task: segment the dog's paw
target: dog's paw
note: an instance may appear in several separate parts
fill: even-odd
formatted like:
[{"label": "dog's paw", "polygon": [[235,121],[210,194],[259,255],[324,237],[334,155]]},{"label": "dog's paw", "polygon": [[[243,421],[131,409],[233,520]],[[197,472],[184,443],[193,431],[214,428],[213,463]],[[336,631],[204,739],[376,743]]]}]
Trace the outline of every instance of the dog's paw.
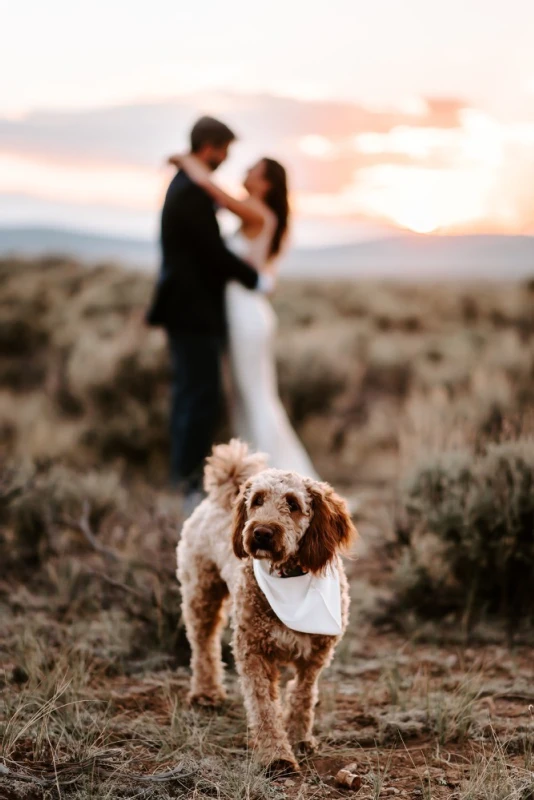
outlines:
[{"label": "dog's paw", "polygon": [[304,740],[297,742],[295,746],[296,751],[300,754],[305,755],[312,755],[318,751],[320,746],[319,740],[311,735],[310,737]]},{"label": "dog's paw", "polygon": [[279,758],[269,763],[266,769],[266,772],[269,777],[274,778],[288,777],[299,772],[299,767],[296,761],[283,758]]},{"label": "dog's paw", "polygon": [[189,705],[205,708],[218,708],[223,704],[226,698],[226,693],[223,691],[212,691],[208,692],[191,692],[187,697]]}]

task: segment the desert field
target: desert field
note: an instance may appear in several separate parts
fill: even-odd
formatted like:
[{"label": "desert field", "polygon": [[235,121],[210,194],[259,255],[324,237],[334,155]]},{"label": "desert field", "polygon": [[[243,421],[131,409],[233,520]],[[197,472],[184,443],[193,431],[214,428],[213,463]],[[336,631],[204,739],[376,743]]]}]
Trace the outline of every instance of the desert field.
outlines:
[{"label": "desert field", "polygon": [[[398,797],[425,800],[528,800],[534,793],[534,282],[490,284],[282,283],[274,301],[279,318],[278,359],[282,399],[320,474],[351,500],[361,540],[346,562],[352,597],[350,626],[321,682],[316,728],[322,746],[317,754],[302,759],[300,775],[272,780],[254,762],[227,631],[224,644],[229,699],[219,711],[199,711],[186,707],[189,653],[181,619],[174,553],[180,529],[181,502],[167,487],[168,358],[162,332],[146,328],[141,320],[152,290],[152,277],[108,265],[83,266],[62,257],[0,261],[0,800],[51,798],[210,798],[249,800]],[[355,777],[352,788],[343,787],[339,771],[346,767]],[[219,439],[230,434],[223,420]]]}]

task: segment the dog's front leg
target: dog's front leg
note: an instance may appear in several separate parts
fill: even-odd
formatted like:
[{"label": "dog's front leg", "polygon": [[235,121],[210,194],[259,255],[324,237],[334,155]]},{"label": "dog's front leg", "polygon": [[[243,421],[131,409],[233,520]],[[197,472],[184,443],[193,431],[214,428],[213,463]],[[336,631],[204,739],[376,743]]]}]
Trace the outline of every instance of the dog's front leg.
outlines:
[{"label": "dog's front leg", "polygon": [[288,736],[290,741],[293,746],[308,753],[312,753],[317,749],[318,743],[313,734],[314,717],[318,696],[318,680],[324,662],[322,659],[320,663],[305,661],[296,661],[296,677],[287,684],[287,710],[285,722]]},{"label": "dog's front leg", "polygon": [[250,729],[254,737],[254,747],[257,758],[274,774],[298,772],[298,766],[284,727],[282,710],[280,705],[278,688],[279,674],[276,666],[261,654],[250,652],[249,646],[235,648],[236,660]]}]

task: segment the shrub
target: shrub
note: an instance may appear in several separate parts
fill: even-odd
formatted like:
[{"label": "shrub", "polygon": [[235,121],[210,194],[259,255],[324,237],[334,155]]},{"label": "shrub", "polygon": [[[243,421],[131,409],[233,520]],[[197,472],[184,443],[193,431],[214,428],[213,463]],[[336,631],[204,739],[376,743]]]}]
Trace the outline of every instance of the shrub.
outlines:
[{"label": "shrub", "polygon": [[[405,406],[415,392],[422,397],[425,417],[433,408],[433,394],[440,393],[459,405],[476,437],[497,436],[534,404],[534,351],[532,297],[527,286],[514,283],[459,290],[457,286],[414,285],[358,281],[282,283],[274,300],[280,322],[277,341],[280,390],[292,421],[306,436],[306,443],[325,478],[350,483],[364,475],[360,462],[389,462],[383,475],[393,476],[396,444],[389,431],[403,420]],[[68,259],[51,257],[31,260],[0,260],[3,293],[0,299],[0,428],[7,458],[58,458],[73,468],[115,465],[125,475],[143,476],[156,484],[166,478],[168,467],[169,360],[162,331],[149,330],[140,322],[153,290],[153,276],[104,265],[89,268]],[[387,435],[375,434],[373,419],[387,407]],[[494,326],[496,309],[503,321],[499,329]],[[442,420],[436,419],[435,429],[443,429]]]},{"label": "shrub", "polygon": [[438,454],[418,464],[401,487],[399,513],[396,524],[396,534],[405,554],[397,574],[400,594],[404,603],[429,616],[438,616],[451,611],[462,612],[468,628],[477,614],[485,613],[502,617],[512,629],[518,622],[534,614],[534,468],[534,439],[525,436],[514,441],[491,444],[480,454],[468,450]]},{"label": "shrub", "polygon": [[69,524],[69,520],[76,520],[81,516],[86,505],[89,511],[89,522],[96,527],[109,512],[125,507],[125,493],[116,474],[111,472],[91,471],[81,474],[61,465],[57,464],[9,472],[5,474],[0,500],[4,526],[12,530],[16,553],[33,560],[38,559],[48,543],[48,535],[53,528]]},{"label": "shrub", "polygon": [[290,336],[285,336],[280,342],[278,357],[279,374],[281,394],[289,407],[292,420],[299,426],[310,414],[323,413],[331,409],[334,401],[346,388],[350,380],[351,371],[355,371],[352,349],[351,334],[343,328],[334,335],[330,329],[318,328],[314,330],[305,330]]}]

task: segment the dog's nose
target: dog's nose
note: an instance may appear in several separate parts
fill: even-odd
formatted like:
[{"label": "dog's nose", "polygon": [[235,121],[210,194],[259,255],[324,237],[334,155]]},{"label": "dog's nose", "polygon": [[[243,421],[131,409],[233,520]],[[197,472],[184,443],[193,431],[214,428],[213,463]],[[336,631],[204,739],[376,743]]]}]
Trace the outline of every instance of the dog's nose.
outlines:
[{"label": "dog's nose", "polygon": [[255,529],[254,534],[254,542],[261,548],[265,549],[269,549],[272,544],[273,537],[273,533],[272,529],[266,526],[260,526]]}]

